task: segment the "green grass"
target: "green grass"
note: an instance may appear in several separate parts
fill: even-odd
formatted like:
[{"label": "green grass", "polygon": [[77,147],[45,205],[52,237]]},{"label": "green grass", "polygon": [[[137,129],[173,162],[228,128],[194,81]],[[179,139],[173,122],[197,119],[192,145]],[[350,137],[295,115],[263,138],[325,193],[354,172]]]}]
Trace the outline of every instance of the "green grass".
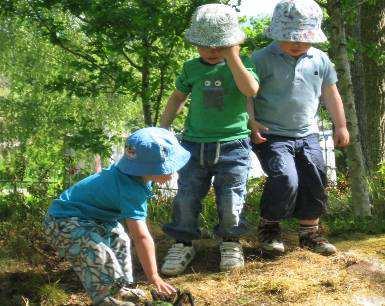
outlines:
[{"label": "green grass", "polygon": [[42,306],[46,305],[47,306],[51,306],[62,305],[66,302],[68,301],[68,296],[65,291],[61,288],[59,287],[58,282],[54,282],[56,283],[42,285],[39,290],[39,294],[41,303]]}]

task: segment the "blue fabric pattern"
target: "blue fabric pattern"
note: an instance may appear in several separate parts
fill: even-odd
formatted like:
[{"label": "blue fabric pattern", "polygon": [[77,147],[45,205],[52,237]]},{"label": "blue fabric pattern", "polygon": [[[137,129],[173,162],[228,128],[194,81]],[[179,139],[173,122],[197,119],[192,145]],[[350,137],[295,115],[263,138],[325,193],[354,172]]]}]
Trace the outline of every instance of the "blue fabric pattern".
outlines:
[{"label": "blue fabric pattern", "polygon": [[75,217],[69,218],[55,218],[48,215],[44,222],[45,231],[49,242],[54,248],[58,250],[60,255],[70,262],[73,268],[95,305],[107,296],[112,295],[122,287],[128,285],[133,282],[131,254],[131,245],[130,240],[123,227],[119,222],[99,222],[91,220],[87,220]]},{"label": "blue fabric pattern", "polygon": [[266,36],[275,40],[284,41],[315,43],[319,43],[327,41],[327,39],[321,28],[321,26],[323,15],[321,7],[314,0],[281,0],[276,6],[272,18],[271,24],[266,31]]}]

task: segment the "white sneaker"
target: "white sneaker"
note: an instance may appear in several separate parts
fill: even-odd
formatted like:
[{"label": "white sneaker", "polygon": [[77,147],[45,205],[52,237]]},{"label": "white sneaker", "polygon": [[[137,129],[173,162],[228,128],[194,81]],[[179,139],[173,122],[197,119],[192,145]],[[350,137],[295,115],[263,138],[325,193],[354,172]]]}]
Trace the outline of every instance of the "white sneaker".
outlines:
[{"label": "white sneaker", "polygon": [[237,242],[222,242],[220,245],[221,260],[220,263],[220,271],[227,271],[235,269],[244,267],[244,260],[242,248],[241,244]]},{"label": "white sneaker", "polygon": [[162,274],[170,276],[174,276],[182,273],[195,256],[195,250],[193,246],[186,246],[182,243],[177,243],[172,245],[167,254],[164,260],[161,270]]}]

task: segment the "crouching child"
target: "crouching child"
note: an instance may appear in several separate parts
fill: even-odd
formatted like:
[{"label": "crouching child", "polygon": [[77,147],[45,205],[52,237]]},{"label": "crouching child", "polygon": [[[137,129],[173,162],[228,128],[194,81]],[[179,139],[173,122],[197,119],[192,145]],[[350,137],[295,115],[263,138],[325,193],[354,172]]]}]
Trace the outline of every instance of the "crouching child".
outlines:
[{"label": "crouching child", "polygon": [[133,305],[144,294],[141,290],[130,288],[133,282],[133,271],[131,257],[131,241],[122,224],[126,226],[132,238],[141,264],[149,282],[155,285],[159,293],[171,294],[176,290],[158,275],[154,243],[145,221],[147,213],[147,199],[151,197],[151,183],[163,183],[171,179],[171,175],[185,165],[191,154],[180,146],[173,134],[165,129],[151,127],[138,130],[126,139],[124,155],[117,163],[80,181],[65,191],[51,204],[44,222],[46,234],[50,244],[58,250],[59,254],[69,261],[91,299],[94,305]]}]

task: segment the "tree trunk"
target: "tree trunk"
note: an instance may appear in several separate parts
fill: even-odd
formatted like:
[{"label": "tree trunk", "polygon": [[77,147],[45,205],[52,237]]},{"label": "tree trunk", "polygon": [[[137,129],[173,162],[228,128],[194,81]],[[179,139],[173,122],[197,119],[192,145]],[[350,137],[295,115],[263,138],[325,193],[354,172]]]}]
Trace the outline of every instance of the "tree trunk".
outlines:
[{"label": "tree trunk", "polygon": [[365,127],[365,153],[369,170],[373,172],[378,169],[378,165],[382,162],[385,162],[385,1],[381,0],[377,0],[374,4],[364,3],[361,9],[361,41],[364,48],[363,57],[363,61],[365,104],[365,117],[364,121]]},{"label": "tree trunk", "polygon": [[[366,156],[368,156],[371,149],[371,147],[368,142],[368,138],[367,133],[368,132],[366,118],[366,100],[364,88],[364,80],[363,53],[361,48],[355,48],[353,58],[350,62],[351,66],[351,70],[354,94],[355,105],[356,109],[359,129],[360,140],[364,158],[365,168],[368,172],[369,166]],[[355,41],[362,45],[361,40],[361,22],[360,18],[361,12],[361,6],[358,5],[357,9],[354,13],[355,24],[349,24],[347,33],[348,37],[353,37],[354,41]],[[355,0],[354,5],[357,5],[357,4],[358,0]]]},{"label": "tree trunk", "polygon": [[331,44],[336,50],[336,67],[339,74],[339,86],[344,103],[348,125],[351,137],[351,145],[346,149],[347,157],[347,162],[350,173],[349,177],[352,193],[352,203],[355,214],[359,216],[367,216],[371,215],[371,207],[370,203],[363,156],[359,136],[359,131],[356,111],[355,107],[353,89],[350,68],[347,51],[345,29],[342,14],[341,4],[339,0],[328,0],[328,11],[331,21],[332,29]]}]

